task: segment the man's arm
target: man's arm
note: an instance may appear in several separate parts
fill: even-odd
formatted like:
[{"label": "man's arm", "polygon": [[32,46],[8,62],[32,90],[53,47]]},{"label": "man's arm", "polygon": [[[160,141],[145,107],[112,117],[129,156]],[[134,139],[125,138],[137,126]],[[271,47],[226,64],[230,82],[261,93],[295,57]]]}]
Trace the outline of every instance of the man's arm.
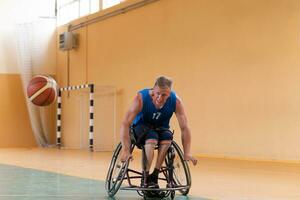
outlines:
[{"label": "man's arm", "polygon": [[196,165],[197,163],[197,159],[196,159],[192,156],[190,152],[191,144],[191,132],[188,125],[187,120],[187,118],[181,101],[177,96],[176,105],[176,109],[175,113],[181,130],[181,136],[184,153],[184,159],[190,161],[192,161],[193,165]]},{"label": "man's arm", "polygon": [[137,94],[134,99],[131,105],[125,115],[125,117],[123,121],[122,122],[120,132],[120,138],[122,146],[122,148],[121,161],[125,162],[127,159],[131,158],[130,150],[131,140],[130,142],[129,128],[137,114],[142,110],[142,96],[141,98],[140,94]]}]

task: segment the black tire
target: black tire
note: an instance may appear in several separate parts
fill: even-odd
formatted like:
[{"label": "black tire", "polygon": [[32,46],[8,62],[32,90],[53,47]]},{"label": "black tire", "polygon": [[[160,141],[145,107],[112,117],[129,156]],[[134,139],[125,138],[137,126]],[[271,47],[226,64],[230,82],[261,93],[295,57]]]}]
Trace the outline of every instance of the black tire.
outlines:
[{"label": "black tire", "polygon": [[[188,188],[179,190],[182,195],[186,195],[190,192],[189,191],[191,184],[191,177],[189,167],[187,161],[184,160],[183,152],[175,141],[172,142],[172,147],[174,147],[175,152],[174,150],[175,156],[173,162],[173,184],[175,187],[178,186],[188,186]],[[171,192],[171,196],[172,198],[172,194]]]},{"label": "black tire", "polygon": [[119,143],[114,152],[113,155],[109,168],[106,179],[106,182],[105,187],[109,196],[112,197],[117,193],[123,181],[125,175],[127,171],[129,163],[129,161],[125,162],[121,162],[120,158],[120,154],[122,147],[121,143]]},{"label": "black tire", "polygon": [[171,199],[173,200],[175,197],[175,191],[171,191],[170,194]]}]

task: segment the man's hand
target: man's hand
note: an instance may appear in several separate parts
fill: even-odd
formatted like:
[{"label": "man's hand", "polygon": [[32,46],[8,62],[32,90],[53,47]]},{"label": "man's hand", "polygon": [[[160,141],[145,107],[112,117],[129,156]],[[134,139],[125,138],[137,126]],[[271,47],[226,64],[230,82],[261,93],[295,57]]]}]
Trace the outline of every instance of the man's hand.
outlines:
[{"label": "man's hand", "polygon": [[127,162],[127,160],[133,160],[133,158],[129,151],[121,151],[121,162]]},{"label": "man's hand", "polygon": [[198,160],[191,155],[184,155],[184,160],[189,161],[191,161],[195,167],[196,164],[197,165]]}]

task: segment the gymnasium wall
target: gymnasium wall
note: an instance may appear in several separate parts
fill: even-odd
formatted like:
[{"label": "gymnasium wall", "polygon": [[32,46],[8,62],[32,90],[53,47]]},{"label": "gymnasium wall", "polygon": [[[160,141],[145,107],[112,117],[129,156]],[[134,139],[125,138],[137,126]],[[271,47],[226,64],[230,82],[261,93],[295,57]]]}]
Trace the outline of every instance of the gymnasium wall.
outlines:
[{"label": "gymnasium wall", "polygon": [[[125,112],[137,91],[145,87],[152,87],[155,77],[162,74],[172,77],[174,81],[174,89],[184,102],[192,133],[192,153],[200,155],[257,159],[300,160],[299,140],[300,98],[299,92],[300,62],[299,54],[300,50],[299,36],[300,14],[300,2],[293,0],[255,0],[251,1],[231,0],[188,0],[161,0],[140,8],[87,26],[74,31],[79,37],[79,48],[69,52],[70,64],[68,74],[67,65],[67,53],[58,50],[57,76],[60,83],[65,86],[68,80],[71,85],[88,82],[92,82],[98,85],[114,85],[117,89],[117,101],[116,126],[118,131]],[[76,147],[80,136],[73,137],[78,126],[70,119],[64,118],[65,142],[69,141],[69,146]],[[89,17],[97,16],[137,1],[129,0],[120,5]],[[67,115],[80,116],[79,110],[70,106],[65,109]],[[180,131],[174,118],[171,125],[175,130],[175,139],[180,141]],[[115,133],[109,132],[102,133],[103,143]],[[67,25],[58,28],[58,34],[66,30]],[[87,19],[83,18],[71,23],[75,25]],[[105,124],[111,122],[104,118],[100,123]],[[76,98],[72,93],[68,99]]]},{"label": "gymnasium wall", "polygon": [[20,76],[17,74],[0,74],[0,90],[2,94],[0,104],[0,122],[1,126],[0,137],[0,147],[31,147],[36,146],[32,132],[29,119],[22,88],[22,84]]},{"label": "gymnasium wall", "polygon": [[[0,25],[0,89],[1,93],[0,108],[0,125],[1,129],[0,134],[0,147],[33,147],[37,146],[33,134],[26,105],[21,78],[22,73],[19,69],[18,64],[17,36],[16,31],[16,24],[21,22],[17,20],[21,18],[24,20],[27,17],[26,6],[29,2],[14,0],[1,0],[0,5]],[[36,74],[50,74],[55,75],[56,57],[56,51],[55,47],[56,43],[54,34],[49,36],[44,30],[44,35],[42,35],[40,39],[47,44],[43,46],[38,51],[40,55],[38,62],[36,62],[32,72]],[[48,110],[49,116],[45,117],[50,119],[49,124],[52,123],[50,140],[53,142],[55,141],[55,131],[54,122],[55,116],[54,107]]]}]

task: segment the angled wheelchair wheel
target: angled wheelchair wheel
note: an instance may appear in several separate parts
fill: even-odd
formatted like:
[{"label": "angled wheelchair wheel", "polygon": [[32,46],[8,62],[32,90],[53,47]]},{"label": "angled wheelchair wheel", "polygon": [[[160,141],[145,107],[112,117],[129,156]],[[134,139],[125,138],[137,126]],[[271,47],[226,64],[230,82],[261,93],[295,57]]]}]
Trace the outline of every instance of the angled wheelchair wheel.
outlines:
[{"label": "angled wheelchair wheel", "polygon": [[170,194],[171,199],[173,200],[175,197],[175,191],[171,191]]},{"label": "angled wheelchair wheel", "polygon": [[109,168],[106,179],[106,185],[105,185],[107,192],[110,197],[113,197],[118,191],[123,181],[125,175],[127,171],[129,163],[129,161],[125,162],[121,162],[120,158],[121,156],[121,151],[122,147],[121,143],[119,143],[114,152],[113,155]]},{"label": "angled wheelchair wheel", "polygon": [[[172,159],[173,167],[171,171],[173,172],[172,179],[172,186],[174,187],[178,187],[185,186],[185,188],[179,190],[181,194],[186,195],[189,193],[189,190],[191,186],[191,177],[189,167],[187,161],[184,160],[183,152],[175,141],[173,141],[169,151],[169,154],[171,150],[172,152]],[[167,162],[170,162],[170,156],[168,156],[168,157]],[[172,149],[173,147],[173,151]]]}]

